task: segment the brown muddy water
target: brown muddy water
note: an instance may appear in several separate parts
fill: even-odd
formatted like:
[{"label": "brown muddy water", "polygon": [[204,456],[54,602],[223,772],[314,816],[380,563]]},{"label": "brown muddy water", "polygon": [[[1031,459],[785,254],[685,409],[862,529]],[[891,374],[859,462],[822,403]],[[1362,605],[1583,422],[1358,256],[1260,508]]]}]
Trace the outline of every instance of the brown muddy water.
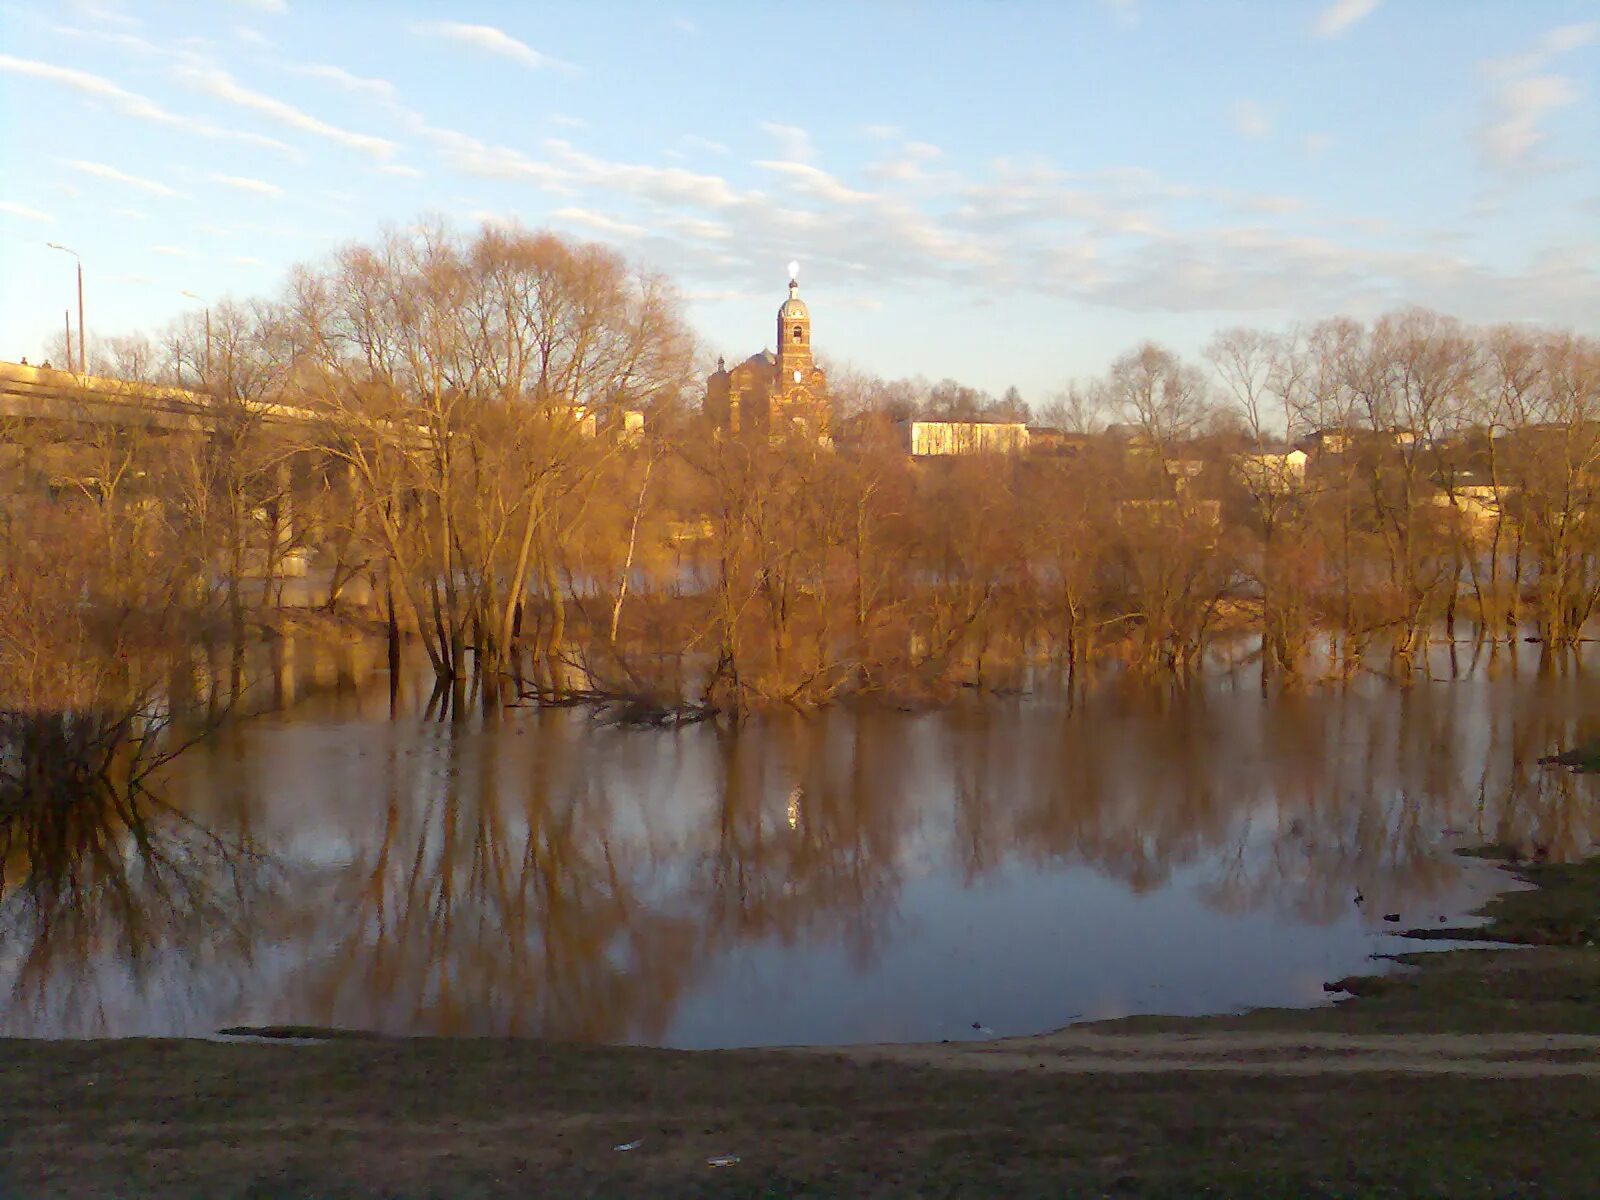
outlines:
[{"label": "brown muddy water", "polygon": [[1461,915],[1498,884],[1499,875],[1453,850],[1493,840],[1564,858],[1584,851],[1600,831],[1594,780],[1537,765],[1537,757],[1597,731],[1600,676],[1539,674],[1522,647],[1493,661],[1444,658],[1408,689],[1374,676],[1268,700],[1243,672],[1224,673],[1181,694],[1112,687],[1074,703],[1048,689],[922,713],[859,709],[759,720],[739,729],[619,730],[578,711],[512,710],[497,720],[440,721],[408,681],[394,716],[384,673],[305,690],[275,680],[284,708],[230,726],[174,763],[137,838],[115,832],[49,897],[14,887],[0,909],[0,1034],[30,1036],[204,1035],[231,1025],[299,1024],[439,1035],[505,1034],[688,1047],[958,1039],[1037,1033],[1082,1020],[1145,1012],[1188,1014],[1327,1002],[1323,982],[1377,967],[1371,956],[1411,949],[1394,931]]}]

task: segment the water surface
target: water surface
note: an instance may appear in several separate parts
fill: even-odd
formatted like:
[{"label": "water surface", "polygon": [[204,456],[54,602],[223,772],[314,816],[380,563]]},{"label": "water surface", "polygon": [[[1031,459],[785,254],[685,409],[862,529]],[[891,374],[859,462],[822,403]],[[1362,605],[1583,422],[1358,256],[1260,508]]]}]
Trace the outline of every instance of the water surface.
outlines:
[{"label": "water surface", "polygon": [[969,1038],[1041,1032],[1073,1021],[1141,1012],[1207,1013],[1258,1005],[1325,1003],[1323,982],[1373,967],[1369,956],[1405,949],[1386,913],[1409,925],[1456,918],[1494,886],[1488,870],[1451,853],[1462,845],[1507,839],[1560,856],[1582,851],[1600,828],[1592,781],[1536,766],[1538,756],[1587,732],[1600,690],[1585,674],[1547,678],[1505,660],[1401,688],[1377,678],[1267,700],[1241,676],[1222,676],[1180,695],[1112,688],[1077,704],[1045,691],[921,714],[865,709],[669,731],[611,729],[580,711],[513,710],[495,722],[440,720],[407,694],[392,718],[386,676],[340,684],[228,729],[175,764],[143,844],[83,872],[74,891],[47,904],[16,891],[5,901],[0,1032],[15,1035],[203,1034],[239,1023],[346,1026],[404,1034],[508,1034],[691,1047]]}]

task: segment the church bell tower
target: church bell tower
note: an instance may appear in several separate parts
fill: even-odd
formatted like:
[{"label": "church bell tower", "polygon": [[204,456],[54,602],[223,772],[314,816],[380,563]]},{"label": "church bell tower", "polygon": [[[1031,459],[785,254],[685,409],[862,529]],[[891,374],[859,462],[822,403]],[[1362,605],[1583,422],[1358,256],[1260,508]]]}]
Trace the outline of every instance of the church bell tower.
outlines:
[{"label": "church bell tower", "polygon": [[794,389],[810,381],[814,365],[811,347],[811,328],[807,305],[798,297],[797,264],[790,263],[789,297],[779,308],[777,320],[777,388],[780,392]]}]

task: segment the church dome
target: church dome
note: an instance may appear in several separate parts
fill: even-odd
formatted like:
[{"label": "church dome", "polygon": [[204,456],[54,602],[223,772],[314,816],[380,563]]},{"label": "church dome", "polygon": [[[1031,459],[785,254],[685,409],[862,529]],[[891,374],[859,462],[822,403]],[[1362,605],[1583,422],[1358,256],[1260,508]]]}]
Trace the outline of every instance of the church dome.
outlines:
[{"label": "church dome", "polygon": [[780,319],[798,318],[804,320],[809,320],[808,306],[798,297],[798,284],[792,280],[789,286],[790,296],[781,306],[778,315]]}]

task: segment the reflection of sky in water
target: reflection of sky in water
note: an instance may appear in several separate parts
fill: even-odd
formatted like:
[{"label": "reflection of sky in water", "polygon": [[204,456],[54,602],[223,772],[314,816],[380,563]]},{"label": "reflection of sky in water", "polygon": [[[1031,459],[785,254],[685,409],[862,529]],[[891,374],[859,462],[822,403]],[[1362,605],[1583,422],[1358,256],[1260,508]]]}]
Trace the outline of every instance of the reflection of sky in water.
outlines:
[{"label": "reflection of sky in water", "polygon": [[0,968],[12,991],[0,1030],[11,1033],[202,1033],[234,1023],[330,1024],[422,1033],[507,1033],[693,1046],[952,1038],[1040,1032],[1074,1020],[1141,1012],[1190,1013],[1325,1001],[1322,982],[1370,968],[1369,955],[1401,949],[1382,913],[1427,925],[1475,904],[1490,873],[1449,855],[1453,846],[1504,837],[1563,856],[1583,849],[1600,827],[1592,781],[1537,768],[1536,757],[1583,734],[1600,689],[1582,677],[1543,680],[1481,670],[1470,678],[1401,690],[1375,682],[1272,701],[1223,683],[1182,699],[1108,694],[1075,711],[1048,696],[921,715],[849,711],[756,723],[734,735],[705,724],[674,732],[614,731],[577,712],[514,711],[497,727],[428,721],[410,704],[391,722],[386,689],[315,696],[285,713],[241,724],[179,762],[166,794],[225,847],[248,848],[224,869],[209,851],[186,877],[186,915],[172,919],[169,890],[144,887],[136,927],[90,910],[66,937],[41,938],[11,896]]}]

